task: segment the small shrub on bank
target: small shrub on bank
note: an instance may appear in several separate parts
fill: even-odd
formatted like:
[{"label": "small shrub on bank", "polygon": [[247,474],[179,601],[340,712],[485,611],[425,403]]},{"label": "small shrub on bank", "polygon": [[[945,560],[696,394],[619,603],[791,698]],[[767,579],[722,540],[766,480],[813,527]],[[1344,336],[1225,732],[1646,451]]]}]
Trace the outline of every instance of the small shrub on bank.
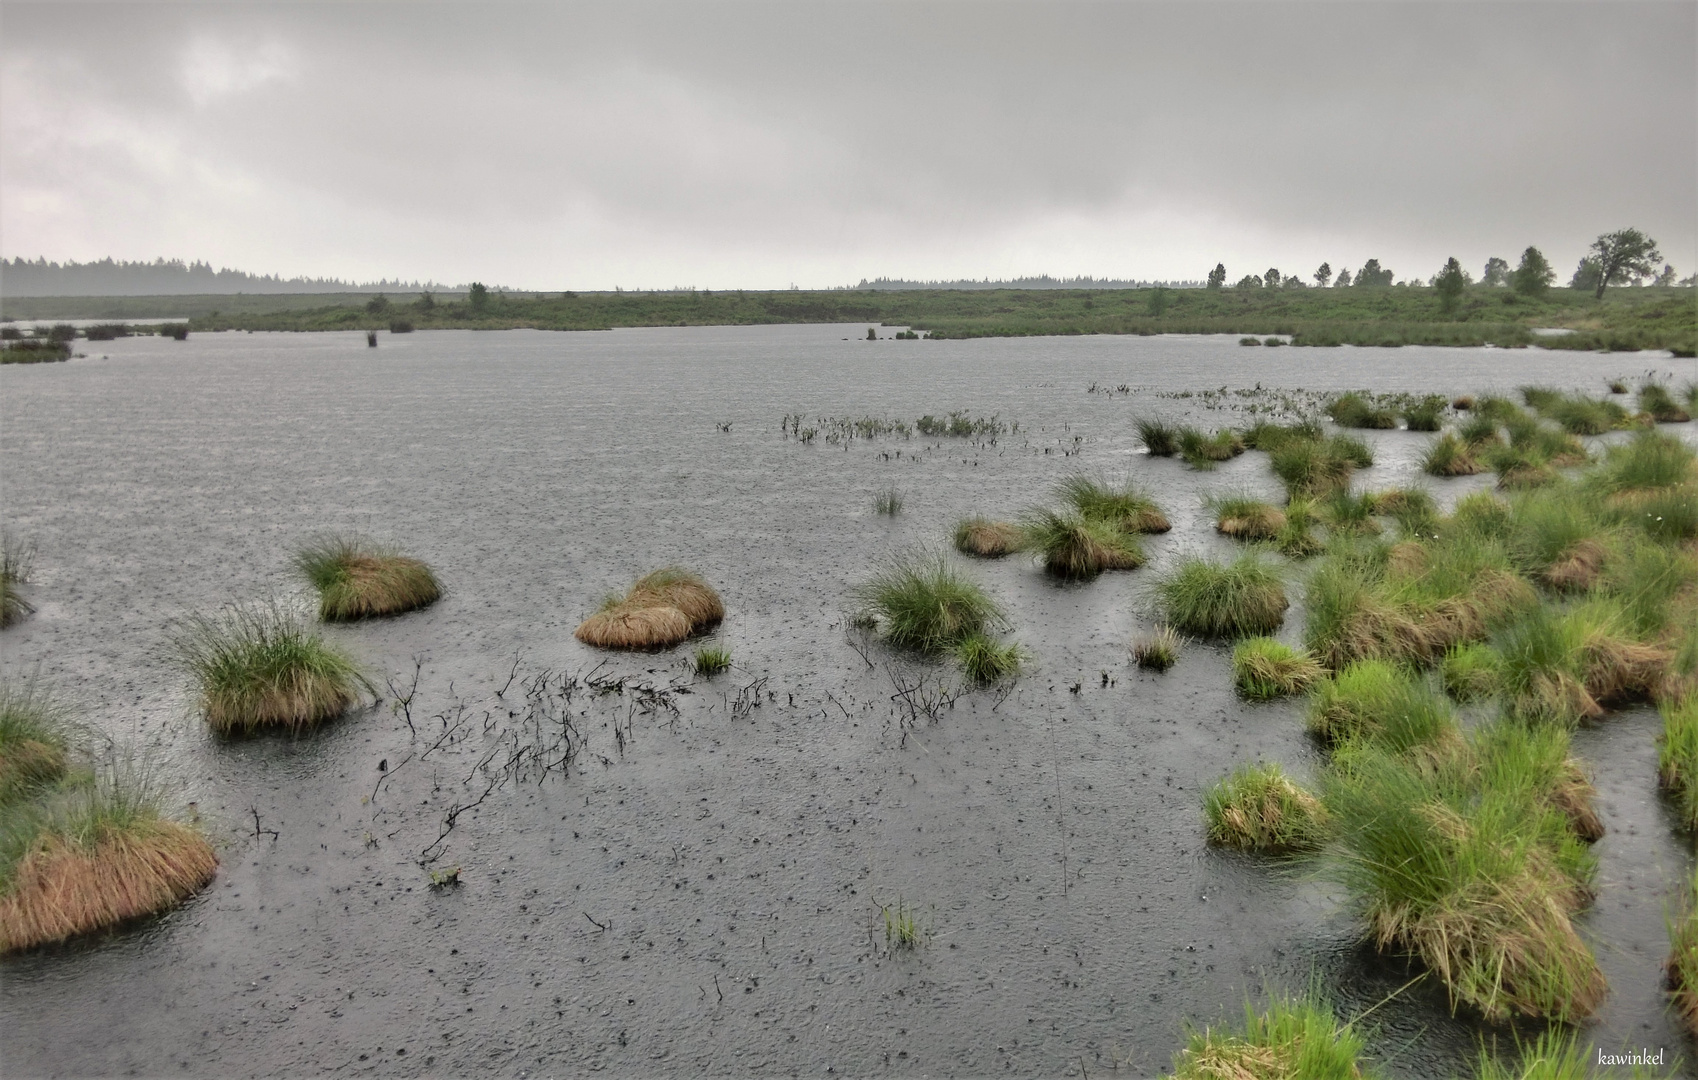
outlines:
[{"label": "small shrub on bank", "polygon": [[1210,844],[1267,854],[1285,854],[1317,848],[1324,839],[1325,812],[1317,798],[1288,779],[1277,764],[1241,767],[1209,788],[1204,797],[1206,837]]},{"label": "small shrub on bank", "polygon": [[211,727],[219,733],[250,733],[272,727],[300,732],[344,713],[370,685],[353,659],[312,632],[297,618],[274,606],[233,608],[216,617],[194,615],[184,620],[175,640],[178,661],[190,676],[199,709]]},{"label": "small shrub on bank", "polygon": [[1252,551],[1225,565],[1194,557],[1184,559],[1157,586],[1166,621],[1181,631],[1205,636],[1238,637],[1270,633],[1281,625],[1288,602],[1280,575],[1271,564]]}]

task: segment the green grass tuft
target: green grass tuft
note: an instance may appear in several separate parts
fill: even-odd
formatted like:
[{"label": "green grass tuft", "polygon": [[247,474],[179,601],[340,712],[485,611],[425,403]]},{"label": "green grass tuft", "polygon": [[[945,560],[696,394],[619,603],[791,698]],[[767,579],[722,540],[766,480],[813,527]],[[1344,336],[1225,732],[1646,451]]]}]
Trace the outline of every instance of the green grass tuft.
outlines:
[{"label": "green grass tuft", "polygon": [[1022,547],[1030,551],[1042,562],[1049,573],[1067,579],[1091,579],[1106,570],[1135,569],[1144,564],[1146,557],[1136,538],[1115,524],[1073,513],[1059,513],[1049,510],[1037,510],[1022,519]]},{"label": "green grass tuft", "polygon": [[326,621],[346,621],[397,614],[427,606],[441,597],[441,585],[428,565],[356,537],[330,536],[318,538],[294,553],[295,567],[320,595],[320,617]]},{"label": "green grass tuft", "polygon": [[10,625],[34,611],[34,607],[20,594],[19,586],[28,581],[34,557],[33,547],[8,533],[0,533],[0,627]]},{"label": "green grass tuft", "polygon": [[1190,1032],[1187,1047],[1176,1056],[1174,1070],[1167,1080],[1374,1080],[1380,1074],[1360,1060],[1366,1046],[1363,1037],[1348,1023],[1339,1022],[1329,1004],[1315,993],[1303,998],[1274,996],[1260,1014],[1247,1002],[1243,1027],[1212,1026]]},{"label": "green grass tuft", "polygon": [[248,732],[277,727],[293,731],[305,730],[341,714],[372,686],[353,659],[312,631],[298,618],[276,606],[232,607],[218,616],[192,615],[183,621],[174,642],[179,662],[189,675],[202,713],[211,727],[221,733]]},{"label": "green grass tuft", "polygon": [[722,673],[731,667],[732,659],[730,651],[720,646],[704,646],[697,649],[693,659],[693,669],[696,674],[703,677],[710,677]]},{"label": "green grass tuft", "polygon": [[1659,785],[1672,799],[1681,826],[1690,831],[1698,831],[1698,695],[1690,696],[1682,703],[1666,703],[1660,708],[1665,726],[1659,742]]},{"label": "green grass tuft", "polygon": [[1276,568],[1252,551],[1225,565],[1192,556],[1183,560],[1157,586],[1166,621],[1181,631],[1205,636],[1238,637],[1270,633],[1281,625],[1288,605],[1284,585]]},{"label": "green grass tuft", "polygon": [[1140,442],[1151,456],[1164,457],[1174,457],[1179,451],[1178,429],[1168,423],[1152,418],[1145,418],[1137,421],[1136,425]]},{"label": "green grass tuft", "polygon": [[1203,799],[1207,841],[1214,845],[1269,854],[1282,854],[1311,850],[1323,843],[1326,814],[1319,800],[1287,778],[1277,764],[1242,766],[1207,790]]},{"label": "green grass tuft", "polygon": [[895,487],[889,487],[882,490],[875,495],[873,502],[873,508],[875,513],[882,516],[895,516],[901,513],[904,503],[903,493]]},{"label": "green grass tuft", "polygon": [[21,685],[0,685],[0,808],[13,803],[61,780],[66,775],[70,710],[33,680]]},{"label": "green grass tuft", "polygon": [[1132,644],[1131,651],[1133,659],[1141,669],[1165,672],[1175,664],[1184,642],[1183,637],[1170,627],[1163,626],[1151,632],[1140,635]]},{"label": "green grass tuft", "polygon": [[1251,700],[1266,700],[1303,693],[1324,674],[1323,668],[1307,650],[1294,649],[1270,637],[1255,637],[1241,641],[1235,648],[1233,655],[1234,683],[1240,693]]},{"label": "green grass tuft", "polygon": [[1276,539],[1287,524],[1286,514],[1273,505],[1243,493],[1207,496],[1203,504],[1214,513],[1217,531],[1237,539],[1252,541],[1270,541]]},{"label": "green grass tuft", "polygon": [[1648,381],[1641,386],[1638,395],[1638,404],[1641,411],[1647,413],[1658,423],[1683,423],[1691,420],[1691,414],[1679,405],[1665,384]]},{"label": "green grass tuft", "polygon": [[1171,524],[1160,508],[1148,494],[1131,482],[1116,484],[1083,476],[1075,476],[1062,481],[1058,493],[1061,499],[1072,506],[1084,518],[1109,524],[1129,533],[1161,533],[1169,531]]},{"label": "green grass tuft", "polygon": [[940,555],[912,554],[894,558],[853,594],[862,606],[861,614],[881,623],[884,637],[892,645],[931,655],[951,650],[966,638],[1003,624],[1004,614],[988,593]]},{"label": "green grass tuft", "polygon": [[1320,679],[1311,698],[1308,715],[1308,730],[1323,742],[1335,745],[1349,741],[1368,742],[1400,753],[1422,746],[1437,746],[1451,741],[1459,734],[1453,708],[1423,680],[1385,659],[1372,659],[1353,662],[1335,675]]},{"label": "green grass tuft", "polygon": [[1499,691],[1501,679],[1500,670],[1500,659],[1494,650],[1482,643],[1458,643],[1446,651],[1441,664],[1441,676],[1446,691],[1457,701],[1466,703],[1491,697]]},{"label": "green grass tuft", "polygon": [[1000,642],[982,633],[968,635],[956,647],[956,655],[968,680],[974,684],[988,685],[1019,676],[1026,660],[1025,652],[1017,644]]},{"label": "green grass tuft", "polygon": [[1364,429],[1392,429],[1396,427],[1396,414],[1393,410],[1375,405],[1360,393],[1349,392],[1336,397],[1325,407],[1326,414],[1342,427]]},{"label": "green grass tuft", "polygon": [[1453,432],[1447,432],[1427,445],[1422,458],[1422,469],[1430,475],[1448,477],[1474,475],[1482,471],[1483,467],[1471,447]]}]

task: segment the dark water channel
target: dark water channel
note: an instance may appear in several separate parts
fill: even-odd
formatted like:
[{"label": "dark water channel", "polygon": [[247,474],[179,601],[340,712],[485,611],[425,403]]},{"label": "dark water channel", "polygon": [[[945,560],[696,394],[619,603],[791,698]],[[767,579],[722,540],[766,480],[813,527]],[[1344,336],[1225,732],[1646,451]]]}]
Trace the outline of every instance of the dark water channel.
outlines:
[{"label": "dark water channel", "polygon": [[[1226,425],[1242,414],[1168,392],[1247,387],[1478,392],[1536,382],[1601,392],[1603,379],[1691,361],[1522,350],[1247,349],[1225,338],[1101,338],[869,343],[858,326],[383,335],[218,335],[96,343],[91,359],[0,371],[4,520],[39,546],[32,617],[0,638],[6,678],[40,673],[108,734],[150,748],[218,838],[224,863],[213,886],[179,912],[108,938],[0,965],[0,1070],[7,1075],[794,1075],[1156,1075],[1170,1063],[1186,1022],[1239,1014],[1247,994],[1319,980],[1351,1011],[1371,1008],[1413,976],[1358,944],[1359,923],[1325,881],[1204,848],[1200,788],[1244,760],[1277,759],[1305,778],[1319,765],[1295,704],[1246,706],[1231,694],[1226,648],[1194,645],[1165,677],[1129,667],[1126,642],[1150,622],[1149,580],[1178,552],[1220,548],[1198,498],[1219,489],[1278,490],[1261,454],[1203,473],[1137,453],[1131,420],[1145,412]],[[847,592],[893,549],[943,541],[959,515],[1013,516],[1078,470],[1136,475],[1175,520],[1146,569],[1062,588],[1020,559],[975,565],[1038,664],[1009,697],[976,693],[911,722],[891,700],[895,681],[952,676],[872,648],[864,659],[846,637]],[[164,646],[174,617],[234,600],[301,597],[287,567],[290,547],[325,528],[392,539],[439,568],[450,593],[425,613],[327,632],[383,677],[420,675],[410,719],[385,702],[302,739],[217,740],[193,716]],[[1658,990],[1665,900],[1690,863],[1654,793],[1656,714],[1622,713],[1576,739],[1596,773],[1607,823],[1599,904],[1586,919],[1613,990],[1588,1040],[1685,1052]],[[675,561],[697,568],[725,595],[733,673],[693,682],[679,652],[615,657],[594,676],[631,676],[622,691],[576,687],[569,708],[583,743],[569,774],[489,776],[526,737],[523,681],[545,671],[582,678],[605,659],[571,639],[578,620],[640,572]],[[1441,993],[1422,983],[1373,1011],[1374,1047],[1394,1076],[1450,1077],[1487,1029],[1449,1014]],[[954,409],[1020,422],[993,445],[920,437],[804,446],[779,434],[786,413],[907,418]],[[1370,486],[1412,482],[1424,435],[1381,431]],[[880,906],[913,910],[930,939],[911,954],[887,950]],[[873,515],[873,493],[894,484],[906,494],[900,517]],[[459,888],[431,890],[427,871],[458,866]],[[1431,484],[1445,503],[1477,478]],[[447,813],[484,795],[439,842]]]}]

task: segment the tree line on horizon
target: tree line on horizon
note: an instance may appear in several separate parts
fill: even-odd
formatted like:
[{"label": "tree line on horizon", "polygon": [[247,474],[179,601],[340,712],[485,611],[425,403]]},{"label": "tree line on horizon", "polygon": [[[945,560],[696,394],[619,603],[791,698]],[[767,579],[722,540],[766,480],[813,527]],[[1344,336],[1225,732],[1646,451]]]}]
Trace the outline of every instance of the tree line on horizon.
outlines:
[{"label": "tree line on horizon", "polygon": [[[1653,286],[1698,286],[1698,274],[1676,281],[1673,264],[1655,265],[1664,260],[1654,240],[1634,228],[1599,235],[1579,262],[1568,288],[1593,292],[1601,300],[1608,286],[1639,285],[1648,280]],[[1557,272],[1538,248],[1530,245],[1523,253],[1519,264],[1513,269],[1503,257],[1488,257],[1479,284],[1490,287],[1505,287],[1530,298],[1540,297],[1556,284]],[[1380,288],[1394,286],[1395,273],[1372,257],[1354,275],[1347,268],[1336,272],[1326,261],[1311,275],[1318,288]],[[1400,286],[1424,286],[1436,289],[1446,310],[1454,309],[1466,287],[1475,283],[1474,277],[1452,256],[1440,271],[1425,281],[1405,280]],[[1236,289],[1309,288],[1308,282],[1298,275],[1284,275],[1275,267],[1261,275],[1247,274],[1232,287]],[[1208,273],[1205,288],[1217,290],[1226,287],[1227,270],[1222,262]]]}]

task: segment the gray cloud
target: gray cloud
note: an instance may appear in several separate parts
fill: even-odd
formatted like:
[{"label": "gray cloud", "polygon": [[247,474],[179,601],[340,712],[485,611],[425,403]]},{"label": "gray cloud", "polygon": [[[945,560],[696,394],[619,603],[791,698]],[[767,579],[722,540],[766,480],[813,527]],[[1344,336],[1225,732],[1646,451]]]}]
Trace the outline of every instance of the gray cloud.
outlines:
[{"label": "gray cloud", "polygon": [[1566,270],[1596,233],[1632,224],[1650,231],[1684,270],[1698,262],[1698,10],[1690,4],[985,4],[587,6],[245,5],[7,5],[0,69],[0,230],[6,254],[66,258],[179,256],[285,274],[495,280],[523,287],[831,285],[880,274],[940,277],[1052,273],[1154,278],[1199,277],[1219,259],[1238,272],[1381,260],[1407,276],[1428,275],[1452,253],[1472,267],[1536,243]]}]

